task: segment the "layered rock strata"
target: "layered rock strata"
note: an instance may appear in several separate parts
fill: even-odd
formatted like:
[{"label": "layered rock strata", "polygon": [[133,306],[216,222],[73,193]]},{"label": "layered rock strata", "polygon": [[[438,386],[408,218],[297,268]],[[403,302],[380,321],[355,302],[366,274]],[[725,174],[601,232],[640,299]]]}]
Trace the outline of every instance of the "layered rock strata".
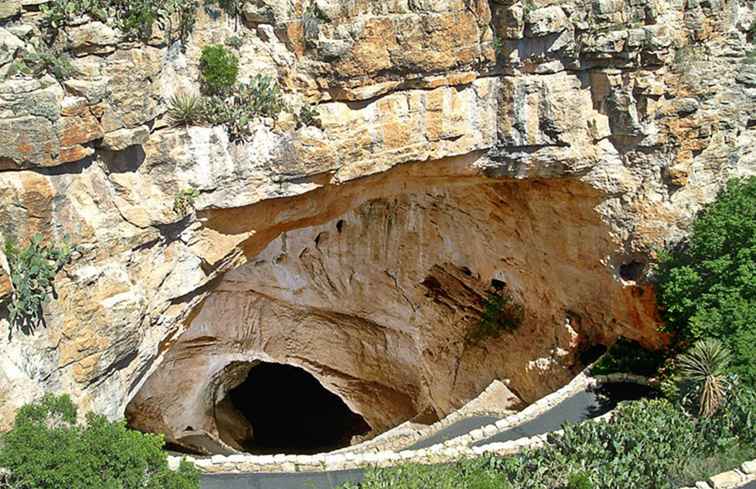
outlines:
[{"label": "layered rock strata", "polygon": [[[41,39],[39,1],[11,0],[0,7],[0,230],[22,242],[39,232],[52,242],[68,234],[79,250],[56,279],[57,298],[45,307],[46,327],[28,336],[11,329],[5,315],[0,322],[0,428],[8,428],[18,407],[49,391],[69,393],[80,406],[120,418],[127,410],[134,426],[165,433],[172,442],[197,450],[219,449],[218,406],[241,376],[232,366],[274,361],[303,367],[365,419],[376,433],[419,415],[438,420],[474,397],[494,379],[505,381],[516,399],[530,402],[566,383],[580,366],[580,350],[624,335],[654,347],[662,344],[649,273],[654,250],[681,239],[693,215],[730,177],[755,173],[753,138],[756,73],[750,55],[752,5],[735,0],[716,2],[496,0],[317,2],[318,16],[303,1],[244,1],[241,19],[230,19],[222,12],[199,8],[195,30],[183,47],[158,31],[146,42],[126,40],[114,27],[84,17],[52,41],[70,57],[76,75],[68,80],[11,74],[12,63]],[[171,94],[197,90],[198,57],[202,47],[238,35],[242,79],[264,72],[279,79],[290,109],[276,120],[258,119],[249,142],[230,143],[224,127],[170,128],[164,113]],[[479,321],[490,287],[504,285],[525,312],[518,329],[478,345],[464,340]],[[188,187],[198,190],[194,213],[179,215],[174,208],[175,195]],[[296,127],[293,116],[304,103],[315,105],[321,127]],[[11,291],[7,260],[0,255],[0,295]],[[188,442],[187,425],[200,434],[201,442]]]}]

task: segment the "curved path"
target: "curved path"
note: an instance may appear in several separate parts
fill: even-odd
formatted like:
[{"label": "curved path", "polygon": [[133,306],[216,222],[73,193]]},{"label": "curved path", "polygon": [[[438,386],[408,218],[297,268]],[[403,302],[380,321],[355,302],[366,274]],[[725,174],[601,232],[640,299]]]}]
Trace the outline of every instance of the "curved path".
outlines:
[{"label": "curved path", "polygon": [[629,383],[619,383],[600,386],[594,390],[579,392],[562,401],[550,410],[529,421],[497,434],[489,438],[476,442],[472,446],[482,446],[493,443],[501,443],[544,434],[561,429],[564,424],[569,423],[575,424],[604,415],[616,407],[619,402],[651,396],[650,388]]},{"label": "curved path", "polygon": [[[572,395],[531,420],[479,442],[475,446],[524,438],[557,430],[566,422],[576,423],[599,416],[613,409],[619,401],[637,398],[644,392],[636,384],[613,384],[608,393],[612,397],[608,399],[592,391],[582,391]],[[361,482],[364,472],[360,469],[341,471],[286,473],[257,473],[210,475],[203,476],[202,483],[203,489],[333,489],[348,481]],[[413,445],[407,450],[416,450],[438,445],[464,435],[470,431],[495,422],[499,418],[486,416],[475,416],[455,423],[440,432]],[[604,386],[598,389],[599,392],[608,388]]]}]

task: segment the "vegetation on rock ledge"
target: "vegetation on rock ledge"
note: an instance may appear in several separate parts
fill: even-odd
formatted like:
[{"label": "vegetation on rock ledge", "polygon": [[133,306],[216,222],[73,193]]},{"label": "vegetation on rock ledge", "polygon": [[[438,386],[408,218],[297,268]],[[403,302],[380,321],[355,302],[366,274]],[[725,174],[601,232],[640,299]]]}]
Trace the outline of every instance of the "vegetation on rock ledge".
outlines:
[{"label": "vegetation on rock ledge", "polygon": [[480,320],[470,331],[467,336],[468,343],[473,344],[478,344],[487,339],[496,338],[507,332],[512,332],[520,326],[524,318],[524,307],[520,304],[516,303],[511,294],[505,290],[494,290],[489,293],[483,305],[483,311]]},{"label": "vegetation on rock ledge", "polygon": [[10,323],[25,332],[35,329],[43,320],[42,308],[54,292],[53,283],[55,276],[70,259],[73,249],[68,239],[64,239],[60,247],[44,245],[42,235],[36,234],[25,248],[21,248],[12,240],[5,240],[4,250],[10,269],[10,276],[13,288],[8,307]]},{"label": "vegetation on rock ledge", "polygon": [[282,92],[276,81],[270,76],[257,74],[249,83],[240,84],[227,95],[216,95],[204,97],[192,95],[176,95],[169,100],[167,114],[172,124],[180,126],[194,125],[199,124],[222,125],[226,127],[231,141],[244,141],[250,134],[249,124],[257,118],[264,117],[275,118],[285,109],[285,105]]},{"label": "vegetation on rock ledge", "polygon": [[[146,40],[152,36],[155,25],[177,35],[181,40],[185,40],[193,29],[198,0],[55,0],[41,6],[45,24],[52,34],[71,25],[77,18],[85,15],[102,22],[109,22],[119,29],[129,38]],[[177,26],[172,24],[177,20]]]},{"label": "vegetation on rock ledge", "polygon": [[204,47],[199,60],[202,88],[205,93],[212,96],[227,95],[232,89],[235,86],[239,72],[239,59],[222,45],[209,45]]}]

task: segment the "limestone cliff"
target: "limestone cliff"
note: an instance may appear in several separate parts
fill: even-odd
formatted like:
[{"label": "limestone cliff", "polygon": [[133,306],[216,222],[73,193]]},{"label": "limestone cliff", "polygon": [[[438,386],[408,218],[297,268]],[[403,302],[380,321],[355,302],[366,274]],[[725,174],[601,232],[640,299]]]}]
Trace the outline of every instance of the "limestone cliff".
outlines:
[{"label": "limestone cliff", "polygon": [[[66,80],[11,72],[17,53],[40,41],[41,0],[4,0],[0,12],[0,234],[23,241],[38,233],[53,241],[69,235],[78,248],[73,260],[56,277],[57,298],[45,306],[46,326],[30,334],[12,333],[6,316],[0,316],[0,429],[8,427],[16,408],[48,391],[69,392],[79,405],[117,418],[127,413],[136,428],[164,432],[173,443],[199,451],[227,450],[234,445],[219,425],[239,422],[221,401],[257,361],[285,363],[305,368],[379,432],[422,413],[437,418],[447,415],[499,378],[528,403],[567,382],[581,366],[578,352],[622,335],[655,347],[662,344],[649,273],[655,250],[680,239],[693,215],[729,177],[756,173],[753,147],[756,116],[756,65],[751,54],[753,4],[742,0],[246,0],[237,19],[217,9],[198,8],[195,28],[186,43],[170,41],[167,32],[156,32],[146,41],[127,40],[114,26],[84,17],[52,40],[71,57],[76,76]],[[277,119],[257,119],[247,142],[231,142],[224,127],[171,127],[166,116],[167,101],[173,94],[198,91],[198,57],[203,46],[238,36],[242,79],[261,73],[275,76],[286,93],[288,111]],[[481,316],[491,286],[504,286],[525,310],[520,328],[479,345],[464,341]],[[185,216],[174,211],[175,195],[187,188],[197,189],[196,211]],[[321,124],[298,128],[294,116],[304,104],[314,104]],[[7,260],[0,254],[0,297],[11,292]],[[306,12],[314,5],[320,14],[314,20]]]}]

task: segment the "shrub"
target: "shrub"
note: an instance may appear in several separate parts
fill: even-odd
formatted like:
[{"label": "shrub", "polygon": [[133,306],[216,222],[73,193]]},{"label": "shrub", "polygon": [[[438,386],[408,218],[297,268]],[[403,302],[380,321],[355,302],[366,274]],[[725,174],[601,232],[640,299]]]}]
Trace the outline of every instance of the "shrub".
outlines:
[{"label": "shrub", "polygon": [[732,370],[752,386],[756,381],[756,310],[756,208],[756,177],[729,182],[714,202],[704,208],[694,221],[688,241],[676,250],[661,255],[658,271],[658,297],[666,324],[665,330],[674,334],[683,345],[705,337],[719,338],[732,354]]},{"label": "shrub", "polygon": [[570,475],[567,484],[566,489],[593,489],[593,485],[591,481],[589,476],[584,472],[578,472]]},{"label": "shrub", "polygon": [[194,208],[196,198],[199,196],[199,192],[193,188],[187,188],[176,193],[174,200],[174,206],[173,208],[177,215],[181,216],[185,216],[191,212]]},{"label": "shrub", "polygon": [[176,94],[169,99],[168,104],[167,114],[169,121],[172,125],[181,126],[195,125],[200,123],[204,120],[205,116],[204,112],[205,108],[204,103],[201,97],[195,95],[181,94]]},{"label": "shrub", "polygon": [[152,34],[156,24],[171,31],[171,22],[174,17],[178,17],[179,23],[177,31],[181,40],[186,40],[194,25],[195,12],[198,5],[198,0],[54,0],[46,4],[41,5],[40,9],[43,14],[43,24],[52,35],[69,25],[78,17],[86,15],[94,19],[110,23],[119,28],[128,38],[143,39],[148,39]]},{"label": "shrub", "polygon": [[343,489],[409,489],[513,489],[505,479],[491,467],[487,460],[479,459],[444,466],[404,465],[392,469],[382,470],[367,470],[364,481],[358,486],[347,484]]},{"label": "shrub", "polygon": [[243,40],[241,37],[234,35],[236,36],[232,36],[228,37],[225,41],[225,44],[230,47],[237,49],[241,48],[243,44]]},{"label": "shrub", "polygon": [[298,127],[309,127],[309,126],[321,128],[322,124],[319,119],[317,110],[311,105],[306,104],[301,107],[298,118]]},{"label": "shrub", "polygon": [[74,76],[77,73],[68,56],[60,52],[41,46],[32,51],[23,51],[10,67],[8,74],[10,76],[18,74],[29,75],[37,77],[41,76],[47,73],[51,75],[59,81],[64,81]]},{"label": "shrub", "polygon": [[19,248],[13,240],[5,240],[4,250],[8,261],[13,289],[8,307],[11,326],[15,326],[25,332],[35,329],[43,320],[42,306],[49,301],[50,295],[54,292],[53,283],[55,276],[69,260],[73,250],[68,239],[64,238],[59,248],[52,245],[43,245],[43,238],[41,234],[34,235],[26,248]]},{"label": "shrub", "polygon": [[201,80],[204,91],[210,95],[223,95],[229,93],[236,83],[239,71],[238,58],[224,47],[221,45],[210,45],[203,48],[200,60],[200,64]]},{"label": "shrub", "polygon": [[11,471],[11,487],[26,489],[195,489],[199,488],[198,472],[189,464],[183,462],[176,473],[168,468],[162,437],[140,433],[127,429],[124,422],[110,422],[104,417],[90,413],[86,417],[86,424],[76,424],[77,414],[76,408],[67,395],[58,397],[48,394],[39,402],[25,406],[19,410],[12,430],[2,436],[0,447],[0,466]]},{"label": "shrub", "polygon": [[597,375],[605,375],[613,373],[632,373],[645,376],[651,376],[655,374],[663,364],[665,360],[665,356],[664,352],[656,352],[645,349],[638,342],[621,337],[615,342],[594,366],[592,370],[592,374]]},{"label": "shrub", "polygon": [[510,293],[504,290],[490,291],[483,305],[483,310],[480,320],[467,334],[466,341],[470,344],[477,344],[487,339],[500,337],[504,332],[509,332],[513,331],[520,326],[524,318],[524,307],[520,304],[516,303]]},{"label": "shrub", "polygon": [[[465,488],[572,489],[614,489],[618,488],[673,489],[702,478],[694,466],[704,460],[708,467],[731,468],[753,457],[756,450],[746,430],[754,430],[752,426],[735,426],[748,420],[743,418],[727,419],[729,408],[711,418],[695,420],[667,400],[644,400],[620,404],[612,418],[607,421],[566,425],[562,435],[549,435],[547,445],[542,448],[528,450],[508,458],[489,457],[441,467],[402,467],[372,471],[366,475],[363,489]],[[753,412],[754,404],[745,410]]]},{"label": "shrub", "polygon": [[241,85],[239,91],[239,98],[243,104],[247,105],[252,113],[258,116],[267,117],[276,117],[285,107],[282,93],[278,84],[272,77],[265,75],[257,74],[250,83]]}]

